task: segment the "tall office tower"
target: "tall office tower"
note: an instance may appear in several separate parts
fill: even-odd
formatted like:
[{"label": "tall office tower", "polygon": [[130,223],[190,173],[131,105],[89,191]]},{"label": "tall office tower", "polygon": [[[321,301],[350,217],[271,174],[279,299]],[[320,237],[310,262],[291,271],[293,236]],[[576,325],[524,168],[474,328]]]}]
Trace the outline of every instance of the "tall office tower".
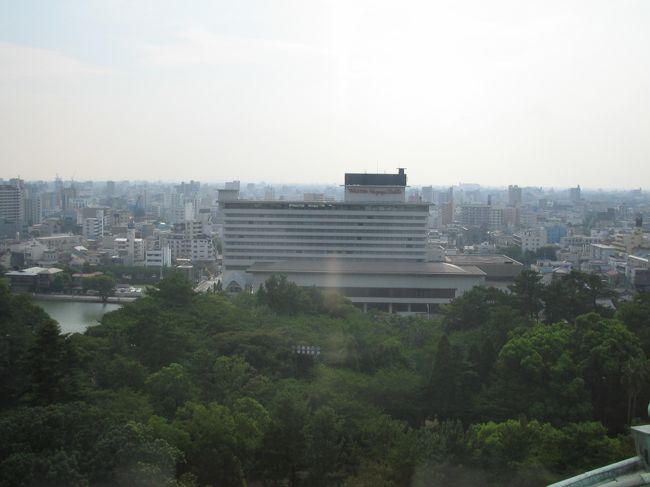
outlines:
[{"label": "tall office tower", "polygon": [[69,210],[74,208],[74,201],[77,196],[76,187],[72,186],[67,188],[63,188],[60,192],[61,204],[61,210]]},{"label": "tall office tower", "polygon": [[508,188],[508,205],[513,207],[522,204],[522,189],[515,185],[510,185]]},{"label": "tall office tower", "polygon": [[422,201],[428,203],[433,203],[433,198],[434,194],[432,186],[421,187],[421,193]]},{"label": "tall office tower", "polygon": [[11,180],[12,184],[4,185],[0,185],[0,236],[7,237],[15,237],[16,233],[21,231],[25,222],[24,199],[24,191],[22,181],[18,180]]},{"label": "tall office tower", "polygon": [[111,197],[115,195],[115,182],[113,181],[107,181],[106,184],[106,195],[109,197]]},{"label": "tall office tower", "polygon": [[42,219],[42,200],[40,195],[35,194],[31,194],[26,196],[24,202],[24,217],[26,225],[35,225],[41,223]]},{"label": "tall office tower", "polygon": [[581,199],[581,190],[579,184],[577,187],[573,188],[569,188],[569,198],[572,202],[576,203],[580,201]]}]

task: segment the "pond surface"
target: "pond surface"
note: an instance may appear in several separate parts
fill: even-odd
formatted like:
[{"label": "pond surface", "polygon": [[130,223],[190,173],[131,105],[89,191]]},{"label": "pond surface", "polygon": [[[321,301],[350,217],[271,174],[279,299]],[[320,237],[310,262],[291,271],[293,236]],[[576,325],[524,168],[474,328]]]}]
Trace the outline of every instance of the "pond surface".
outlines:
[{"label": "pond surface", "polygon": [[105,313],[116,310],[123,306],[120,304],[109,304],[89,302],[53,301],[49,301],[34,299],[33,302],[44,309],[49,315],[59,323],[62,333],[83,333],[90,326],[97,325]]}]

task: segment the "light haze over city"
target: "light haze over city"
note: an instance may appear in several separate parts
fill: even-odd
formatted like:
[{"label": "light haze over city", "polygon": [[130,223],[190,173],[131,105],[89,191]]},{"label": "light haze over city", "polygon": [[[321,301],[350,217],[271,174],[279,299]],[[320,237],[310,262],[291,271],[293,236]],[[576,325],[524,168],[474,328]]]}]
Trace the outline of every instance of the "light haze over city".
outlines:
[{"label": "light haze over city", "polygon": [[4,178],[45,179],[61,178],[225,181],[232,180],[299,183],[340,182],[343,172],[394,172],[396,167],[407,167],[410,185],[469,183],[503,186],[509,184],[564,187],[647,188],[650,175],[650,1],[574,1],[351,2],[281,1],[198,2],[147,1],[26,1],[0,3],[0,155]]}]

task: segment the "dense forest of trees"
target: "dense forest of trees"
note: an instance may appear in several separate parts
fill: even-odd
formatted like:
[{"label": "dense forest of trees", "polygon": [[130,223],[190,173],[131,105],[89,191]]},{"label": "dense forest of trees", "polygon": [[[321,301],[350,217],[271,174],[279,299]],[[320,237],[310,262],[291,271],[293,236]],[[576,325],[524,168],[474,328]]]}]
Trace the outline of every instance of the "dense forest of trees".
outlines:
[{"label": "dense forest of trees", "polygon": [[[299,287],[281,277],[272,277],[258,294],[231,298],[220,292],[196,295],[181,275],[168,276],[149,295],[104,316],[102,323],[83,334],[62,335],[57,324],[24,296],[12,295],[3,283],[0,289],[0,486],[341,486],[348,487],[482,485],[537,486],[634,455],[627,427],[642,415],[649,398],[647,354],[650,350],[650,297],[644,294],[612,311],[599,307],[596,299],[609,293],[598,280],[576,272],[543,288],[536,273],[523,272],[509,293],[478,287],[446,306],[439,321],[389,315],[364,315],[342,298]],[[320,347],[320,355],[294,353],[299,345]]]}]

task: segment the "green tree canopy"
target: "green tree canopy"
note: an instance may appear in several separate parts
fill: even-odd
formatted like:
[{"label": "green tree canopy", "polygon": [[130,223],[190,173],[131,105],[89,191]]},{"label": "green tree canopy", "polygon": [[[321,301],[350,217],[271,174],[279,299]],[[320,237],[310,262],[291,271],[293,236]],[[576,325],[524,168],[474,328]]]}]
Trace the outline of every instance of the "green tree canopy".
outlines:
[{"label": "green tree canopy", "polygon": [[594,274],[589,274],[573,270],[569,274],[557,277],[546,287],[542,298],[545,304],[544,313],[546,322],[551,323],[565,320],[573,322],[577,316],[595,311],[606,316],[610,314],[597,303],[598,298],[609,297],[611,293],[600,277]]},{"label": "green tree canopy", "polygon": [[98,295],[102,298],[103,301],[107,301],[108,297],[112,296],[114,293],[116,285],[116,280],[112,276],[106,275],[101,275],[84,278],[82,284],[84,291],[91,290],[97,291]]},{"label": "green tree canopy", "polygon": [[522,314],[536,320],[543,307],[543,303],[542,299],[544,291],[544,287],[541,281],[542,275],[532,270],[524,270],[516,277],[513,285],[508,287],[515,297],[515,305]]},{"label": "green tree canopy", "polygon": [[184,307],[190,304],[195,293],[190,282],[184,274],[179,272],[174,272],[167,276],[159,282],[156,289],[150,291],[150,294],[160,303],[165,306],[176,307]]}]

